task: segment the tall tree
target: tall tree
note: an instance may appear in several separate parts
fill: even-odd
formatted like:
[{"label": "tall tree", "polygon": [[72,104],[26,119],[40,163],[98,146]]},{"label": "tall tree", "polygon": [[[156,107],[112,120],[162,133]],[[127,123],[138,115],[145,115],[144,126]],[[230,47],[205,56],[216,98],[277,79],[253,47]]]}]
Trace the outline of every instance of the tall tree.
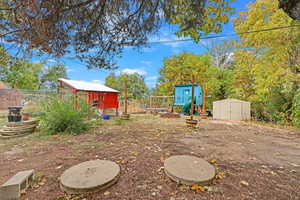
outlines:
[{"label": "tall tree", "polygon": [[[235,53],[235,59],[236,63],[235,70],[235,77],[236,95],[240,98],[245,99],[252,102],[256,117],[267,120],[287,122],[285,121],[291,121],[291,111],[293,98],[299,88],[300,72],[300,45],[296,40],[300,30],[294,27],[289,29],[275,30],[267,32],[261,32],[244,35],[240,35],[241,41],[241,49]],[[260,29],[265,29],[274,27],[291,25],[296,23],[278,7],[278,1],[259,0],[249,5],[249,10],[244,12],[240,12],[238,17],[235,22],[235,30],[238,32],[245,32]]]},{"label": "tall tree", "polygon": [[137,73],[132,74],[122,73],[119,75],[114,74],[116,73],[111,73],[110,75],[106,77],[105,81],[105,85],[106,85],[113,88],[119,90],[123,95],[125,80],[127,83],[128,91],[128,95],[127,95],[129,99],[139,99],[144,97],[149,94],[149,90],[146,85],[144,76]]},{"label": "tall tree", "polygon": [[40,82],[39,89],[45,88],[48,89],[53,89],[58,88],[58,79],[61,78],[68,78],[67,75],[67,70],[65,65],[61,64],[56,64],[58,65],[46,66],[41,74],[40,78]]},{"label": "tall tree", "polygon": [[9,86],[12,88],[27,89],[32,89],[30,90],[36,89],[38,88],[39,76],[40,73],[42,68],[42,64],[38,63],[39,64],[33,64],[27,61],[18,59],[16,60],[11,60],[8,65],[0,67],[0,80],[4,81]]},{"label": "tall tree", "polygon": [[13,88],[26,89],[53,89],[57,87],[57,82],[58,78],[67,78],[67,73],[66,66],[61,64],[53,65],[48,65],[46,62],[42,62],[34,64],[28,61],[12,57],[3,49],[5,48],[0,47],[0,79]]},{"label": "tall tree", "polygon": [[179,26],[178,36],[190,37],[199,42],[201,35],[213,32],[219,33],[222,28],[222,24],[227,23],[231,14],[233,14],[233,10],[229,4],[234,0],[109,0],[79,0],[75,1],[49,0],[2,0],[0,3],[0,37],[15,44],[21,45],[27,50],[33,49],[56,56],[61,56],[69,52],[71,46],[79,59],[87,62],[89,67],[96,67],[110,69],[114,67],[114,60],[122,51],[124,46],[141,46],[145,44],[151,34],[156,34],[163,23],[175,24]]},{"label": "tall tree", "polygon": [[219,41],[214,40],[210,40],[210,41],[205,47],[207,50],[212,59],[212,61],[213,65],[221,69],[232,67],[233,61],[233,55],[236,48],[237,42],[238,41],[232,40],[224,40],[219,42]]}]

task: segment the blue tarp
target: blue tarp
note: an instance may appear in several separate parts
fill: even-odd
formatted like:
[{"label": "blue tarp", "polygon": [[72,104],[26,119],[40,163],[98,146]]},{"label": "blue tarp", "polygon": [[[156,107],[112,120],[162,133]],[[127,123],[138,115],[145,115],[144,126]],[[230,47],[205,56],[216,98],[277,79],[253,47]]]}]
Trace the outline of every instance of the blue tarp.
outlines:
[{"label": "blue tarp", "polygon": [[[177,106],[182,106],[188,102],[191,98],[192,94],[192,86],[191,84],[187,84],[185,85],[175,85],[175,86],[174,105]],[[202,105],[202,89],[199,85],[195,85],[195,92],[194,94],[196,105]]]}]

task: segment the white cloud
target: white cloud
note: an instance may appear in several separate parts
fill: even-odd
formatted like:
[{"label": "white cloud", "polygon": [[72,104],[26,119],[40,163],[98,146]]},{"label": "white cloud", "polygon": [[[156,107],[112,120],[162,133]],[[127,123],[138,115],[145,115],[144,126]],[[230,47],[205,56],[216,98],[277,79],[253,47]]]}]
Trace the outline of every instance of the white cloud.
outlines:
[{"label": "white cloud", "polygon": [[159,78],[156,76],[149,76],[151,77],[146,77],[146,80],[149,81],[157,80]]},{"label": "white cloud", "polygon": [[142,68],[137,68],[129,69],[131,68],[126,68],[121,71],[119,72],[121,73],[128,74],[132,74],[137,73],[141,75],[144,75],[148,73]]}]

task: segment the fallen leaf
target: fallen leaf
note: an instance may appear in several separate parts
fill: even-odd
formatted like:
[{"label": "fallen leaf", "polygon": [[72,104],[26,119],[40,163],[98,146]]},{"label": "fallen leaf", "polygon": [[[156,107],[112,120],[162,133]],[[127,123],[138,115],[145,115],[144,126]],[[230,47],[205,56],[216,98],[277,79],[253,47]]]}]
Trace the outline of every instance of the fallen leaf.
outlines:
[{"label": "fallen leaf", "polygon": [[196,184],[195,184],[191,186],[191,190],[193,190],[199,193],[206,191],[205,190],[203,186]]},{"label": "fallen leaf", "polygon": [[273,171],[269,171],[266,173],[273,175],[273,176],[277,175],[277,173]]},{"label": "fallen leaf", "polygon": [[249,186],[249,183],[243,180],[243,181],[240,182],[241,185],[245,186]]},{"label": "fallen leaf", "polygon": [[217,179],[222,179],[226,177],[224,172],[218,172],[215,177]]},{"label": "fallen leaf", "polygon": [[212,159],[210,162],[212,164],[214,164],[218,161],[216,159]]}]

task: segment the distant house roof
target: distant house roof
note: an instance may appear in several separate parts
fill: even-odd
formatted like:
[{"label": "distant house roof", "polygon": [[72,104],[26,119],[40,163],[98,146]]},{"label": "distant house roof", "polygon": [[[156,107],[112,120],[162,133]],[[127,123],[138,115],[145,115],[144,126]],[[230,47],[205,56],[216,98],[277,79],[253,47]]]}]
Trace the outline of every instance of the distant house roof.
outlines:
[{"label": "distant house roof", "polygon": [[92,91],[107,92],[111,92],[118,93],[120,92],[116,90],[108,87],[104,85],[97,83],[83,81],[71,80],[66,79],[62,78],[58,79],[75,89],[85,91]]},{"label": "distant house roof", "polygon": [[0,81],[0,89],[8,89],[8,88],[4,83],[3,81]]}]

